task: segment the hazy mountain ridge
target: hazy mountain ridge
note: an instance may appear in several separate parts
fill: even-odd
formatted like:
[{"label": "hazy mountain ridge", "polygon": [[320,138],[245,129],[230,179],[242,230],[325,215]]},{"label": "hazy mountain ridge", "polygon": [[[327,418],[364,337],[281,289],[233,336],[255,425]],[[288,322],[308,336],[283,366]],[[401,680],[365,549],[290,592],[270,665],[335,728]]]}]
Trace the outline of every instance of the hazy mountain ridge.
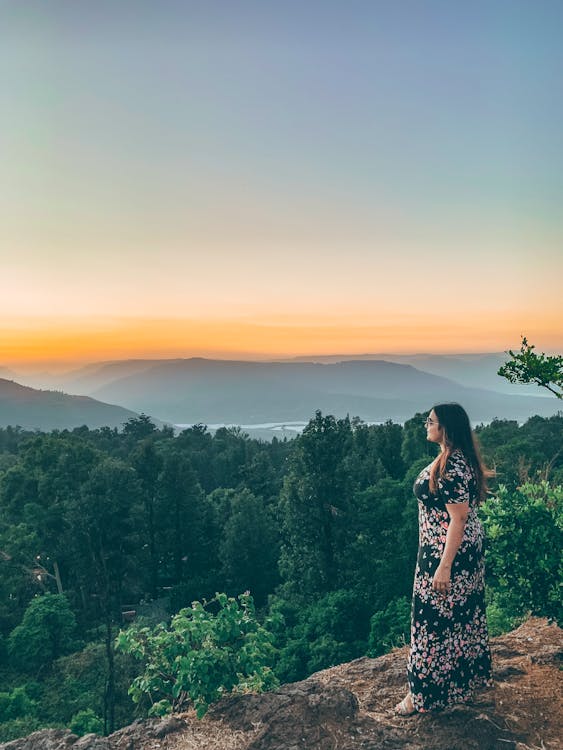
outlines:
[{"label": "hazy mountain ridge", "polygon": [[[371,361],[378,360],[398,364],[410,365],[421,371],[456,381],[460,385],[483,388],[506,394],[519,396],[550,397],[534,385],[513,384],[497,375],[498,368],[509,358],[505,352],[442,355],[424,353],[410,354],[369,353],[352,355],[340,354],[301,356],[288,359],[274,359],[260,364],[282,363],[287,364],[307,363],[334,364],[349,361]],[[227,363],[240,360],[213,360],[194,357],[190,358],[116,360],[92,363],[58,375],[46,373],[19,375],[10,371],[0,377],[7,377],[35,388],[57,388],[69,393],[93,395],[97,389],[119,378],[141,372],[164,363],[179,363],[191,361],[214,361]]]},{"label": "hazy mountain ridge", "polygon": [[104,382],[108,382],[135,374],[160,364],[163,360],[153,359],[142,359],[140,360],[128,360],[99,363],[90,365],[68,374],[64,380],[65,388],[72,392],[92,394],[101,387],[100,378]]},{"label": "hazy mountain ridge", "polygon": [[92,428],[104,426],[121,427],[129,418],[137,416],[134,412],[123,407],[101,402],[88,396],[68,395],[60,391],[39,390],[8,380],[0,378],[0,426],[19,426],[24,429],[33,430],[71,429],[85,424]]},{"label": "hazy mountain ridge", "polygon": [[457,400],[465,405],[474,421],[488,421],[495,417],[523,420],[534,414],[546,416],[557,412],[558,405],[551,399],[506,395],[484,389],[469,388],[447,378],[420,370],[410,365],[377,360],[357,360],[326,364],[307,362],[259,362],[195,359],[142,362],[140,370],[109,381],[108,376],[120,373],[120,367],[104,367],[97,375],[104,384],[89,394],[103,401],[122,404],[128,408],[154,415],[163,420],[176,423],[211,422],[243,423],[309,419],[316,409],[342,416],[348,414],[372,421],[391,419],[402,421],[442,400]]},{"label": "hazy mountain ridge", "polygon": [[[499,367],[507,361],[509,357],[504,351],[495,353],[442,355],[424,353],[409,355],[379,354],[354,355],[331,355],[316,357],[297,357],[290,361],[299,362],[317,362],[327,364],[351,360],[361,360],[370,361],[379,359],[399,364],[409,364],[420,370],[433,374],[442,376],[466,386],[483,388],[511,395],[520,395],[543,396],[544,394],[534,384],[513,384],[497,375]],[[549,399],[548,394],[544,396]]]},{"label": "hazy mountain ridge", "polygon": [[[558,411],[559,403],[553,399],[540,397],[541,390],[535,387],[531,395],[511,395],[488,389],[471,387],[443,375],[429,372],[406,362],[401,363],[378,359],[339,359],[337,355],[305,361],[282,361],[262,362],[197,358],[164,360],[148,359],[93,363],[60,377],[60,391],[41,391],[44,401],[21,412],[22,390],[18,395],[20,405],[9,410],[6,402],[3,407],[0,424],[17,424],[45,429],[82,424],[119,426],[135,413],[144,412],[155,419],[176,424],[251,424],[296,421],[307,422],[317,409],[338,416],[358,416],[367,421],[403,421],[441,401],[459,401],[466,407],[474,423],[487,422],[496,417],[524,421],[532,415],[550,416]],[[494,382],[503,380],[496,375],[497,364],[505,355],[460,355],[454,358],[435,355],[412,355],[399,358],[431,363],[435,370],[454,368],[461,370],[474,367],[481,379],[495,376]],[[107,410],[121,408],[119,414]],[[71,402],[71,398],[84,400]]]}]

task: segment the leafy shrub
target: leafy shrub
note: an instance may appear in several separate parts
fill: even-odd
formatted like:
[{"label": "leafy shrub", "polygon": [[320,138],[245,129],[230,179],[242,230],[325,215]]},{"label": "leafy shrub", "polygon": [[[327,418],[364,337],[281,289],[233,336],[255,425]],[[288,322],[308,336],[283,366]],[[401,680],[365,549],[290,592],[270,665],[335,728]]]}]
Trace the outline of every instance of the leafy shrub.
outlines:
[{"label": "leafy shrub", "polygon": [[368,656],[375,657],[386,653],[396,646],[401,646],[408,642],[410,631],[410,624],[411,602],[405,597],[401,597],[390,602],[385,609],[377,612],[373,615],[370,622],[371,626],[368,642]]},{"label": "leafy shrub", "polygon": [[297,630],[308,647],[309,657],[307,663],[307,674],[353,659],[365,653],[369,624],[369,610],[364,599],[355,591],[336,590],[323,595],[305,609],[300,618],[300,626]]},{"label": "leafy shrub", "polygon": [[6,692],[0,692],[0,744],[29,734],[42,726],[41,721],[36,717],[38,687],[37,683],[33,682],[22,686],[18,686]]},{"label": "leafy shrub", "polygon": [[489,636],[494,637],[510,631],[517,627],[525,619],[525,615],[518,616],[513,613],[519,610],[508,591],[503,594],[497,592],[491,593],[487,592],[490,600],[486,608],[487,623]]},{"label": "leafy shrub", "polygon": [[271,599],[271,612],[279,613],[283,617],[284,627],[276,629],[276,645],[280,652],[275,668],[276,675],[283,682],[297,681],[306,677],[316,671],[359,657],[365,653],[369,628],[370,607],[365,598],[355,590],[350,591],[339,589],[317,597],[314,601],[307,603],[279,597]]},{"label": "leafy shrub", "polygon": [[550,617],[563,624],[563,615],[560,592],[563,565],[560,552],[563,545],[563,487],[550,485],[544,481],[536,484],[528,483],[511,492],[501,485],[496,496],[484,502],[482,513],[489,546],[487,553],[487,572],[491,588],[507,617],[517,617],[530,611],[534,615]]},{"label": "leafy shrub", "polygon": [[35,709],[35,703],[26,692],[25,686],[20,686],[12,689],[10,692],[0,692],[0,723],[8,720],[20,718],[33,714]]},{"label": "leafy shrub", "polygon": [[252,597],[247,593],[240,595],[237,600],[219,592],[212,600],[203,603],[196,601],[173,617],[169,629],[163,623],[153,628],[131,629],[119,633],[116,647],[144,662],[144,671],[133,682],[129,691],[134,701],[138,702],[147,695],[152,703],[149,715],[162,715],[178,708],[187,701],[192,702],[200,718],[204,715],[210,704],[229,692],[260,691],[276,687],[277,681],[270,667],[275,654],[271,633],[256,620]]},{"label": "leafy shrub", "polygon": [[104,726],[102,719],[98,717],[92,709],[86,709],[78,712],[73,716],[70,722],[70,728],[72,732],[80,736],[90,733],[102,734]]}]

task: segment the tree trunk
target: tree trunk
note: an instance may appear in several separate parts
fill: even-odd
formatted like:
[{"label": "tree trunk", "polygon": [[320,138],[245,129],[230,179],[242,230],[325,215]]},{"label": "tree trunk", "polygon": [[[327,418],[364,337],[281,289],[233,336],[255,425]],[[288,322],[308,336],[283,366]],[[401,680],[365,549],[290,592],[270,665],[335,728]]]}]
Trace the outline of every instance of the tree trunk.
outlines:
[{"label": "tree trunk", "polygon": [[108,667],[107,679],[104,700],[104,734],[107,735],[113,733],[115,726],[115,670],[113,644],[113,634],[110,613],[106,613],[106,633],[105,644]]}]

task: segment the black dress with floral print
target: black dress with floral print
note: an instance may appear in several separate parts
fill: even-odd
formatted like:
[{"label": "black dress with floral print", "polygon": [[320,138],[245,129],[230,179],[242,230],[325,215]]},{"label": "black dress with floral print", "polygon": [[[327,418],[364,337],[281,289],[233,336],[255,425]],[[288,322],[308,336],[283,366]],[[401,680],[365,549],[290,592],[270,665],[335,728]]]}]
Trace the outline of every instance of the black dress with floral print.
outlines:
[{"label": "black dress with floral print", "polygon": [[[483,529],[477,514],[478,489],[473,470],[461,451],[455,450],[448,459],[444,478],[438,478],[435,494],[429,491],[430,463],[415,480],[414,491],[418,501],[419,517],[419,546],[412,601],[411,646],[408,663],[408,679],[414,707],[419,712],[438,709],[469,700],[475,688],[491,684],[491,659],[489,647],[484,598]],[[469,502],[469,511],[461,544],[453,561],[451,573],[451,589],[447,594],[433,590],[432,580],[444,551],[449,520],[446,504]]]}]

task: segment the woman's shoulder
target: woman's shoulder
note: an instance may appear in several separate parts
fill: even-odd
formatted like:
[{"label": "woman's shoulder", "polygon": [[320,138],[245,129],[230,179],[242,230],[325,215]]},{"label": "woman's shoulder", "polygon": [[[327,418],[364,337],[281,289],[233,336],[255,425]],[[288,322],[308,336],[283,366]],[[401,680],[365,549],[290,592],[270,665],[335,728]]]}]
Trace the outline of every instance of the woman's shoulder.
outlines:
[{"label": "woman's shoulder", "polygon": [[451,452],[448,458],[449,461],[456,462],[462,461],[468,463],[467,459],[462,449],[458,448],[454,448]]},{"label": "woman's shoulder", "polygon": [[470,471],[471,474],[471,463],[461,449],[457,448],[452,451],[447,460],[445,468],[445,473],[449,475],[463,475]]}]

